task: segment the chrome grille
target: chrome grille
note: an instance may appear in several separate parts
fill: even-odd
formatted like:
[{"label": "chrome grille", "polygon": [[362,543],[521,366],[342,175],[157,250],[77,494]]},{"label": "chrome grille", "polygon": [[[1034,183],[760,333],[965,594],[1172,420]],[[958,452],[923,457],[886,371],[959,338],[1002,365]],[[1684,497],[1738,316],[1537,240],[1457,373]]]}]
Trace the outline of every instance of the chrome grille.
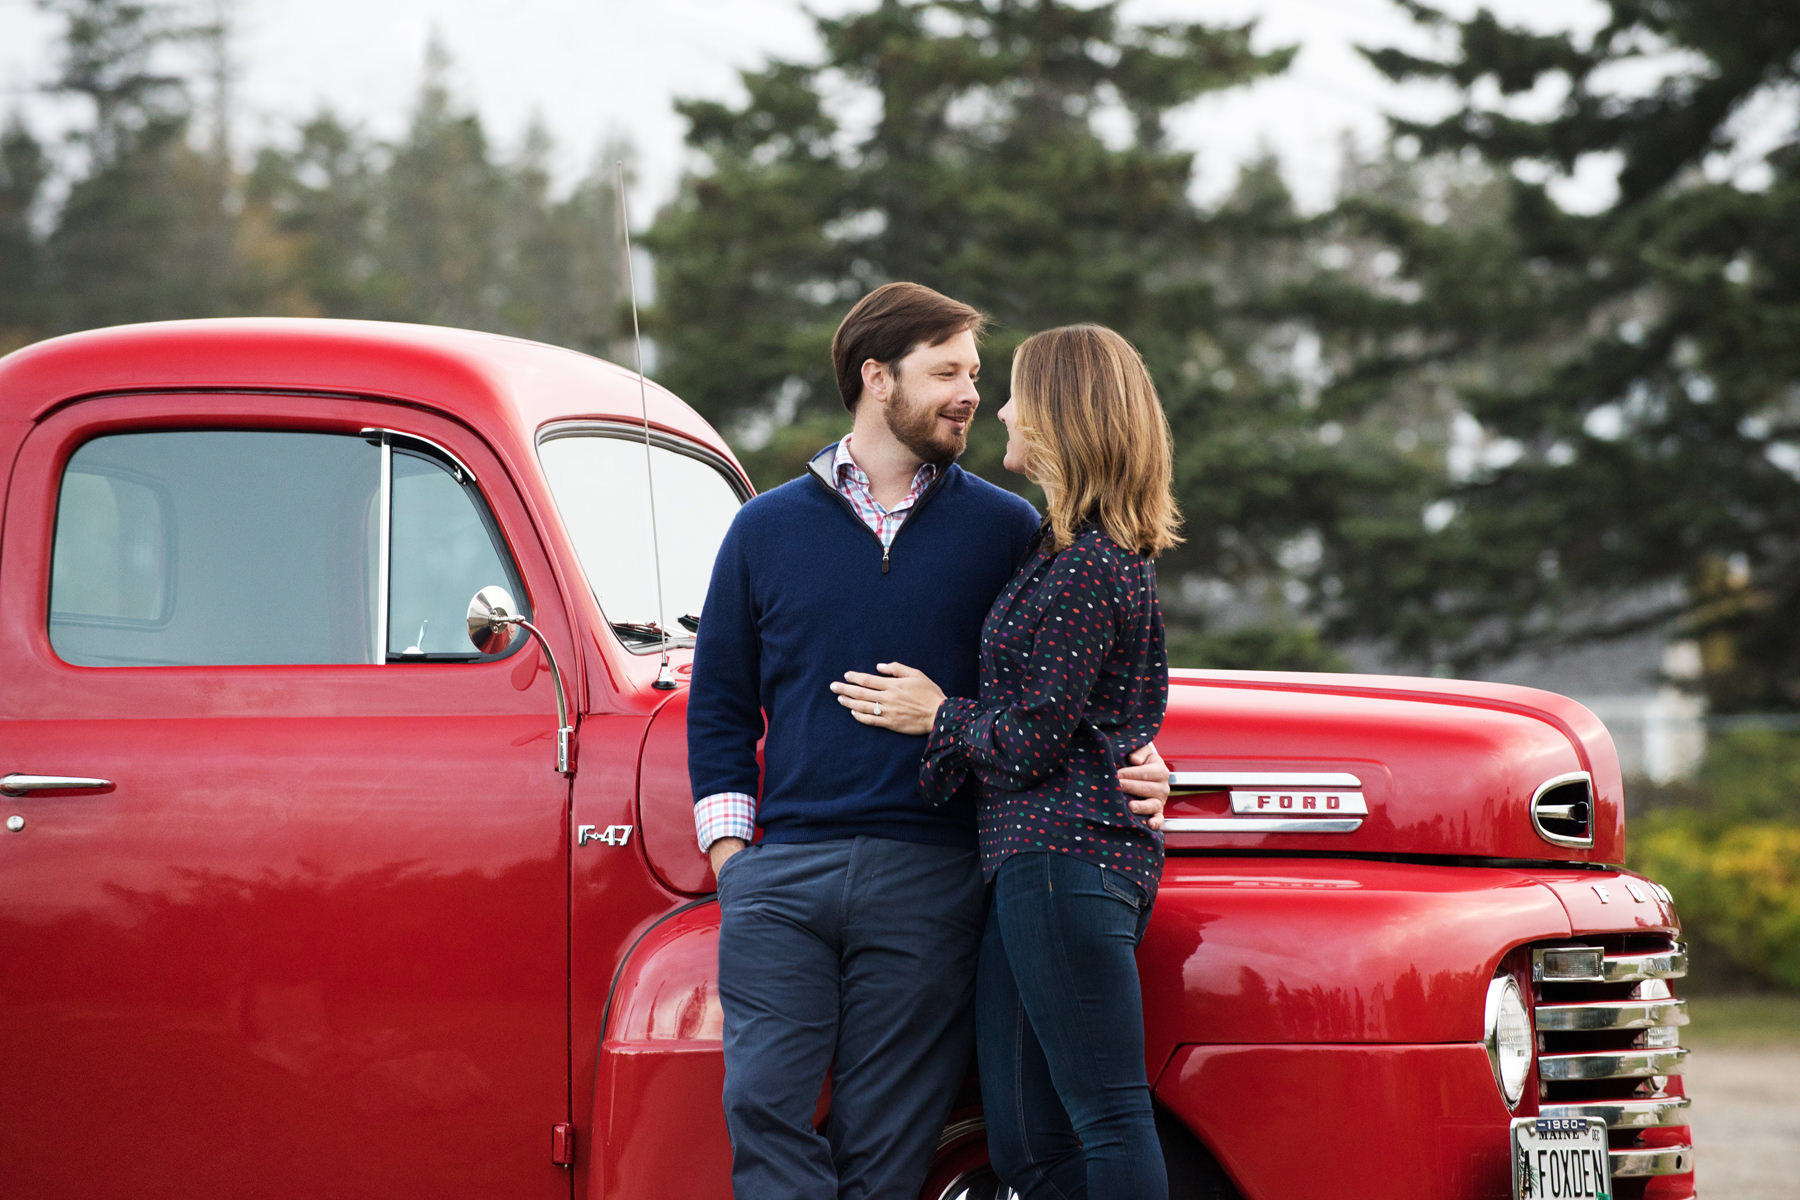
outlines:
[{"label": "chrome grille", "polygon": [[1685,1001],[1673,997],[1668,981],[1686,975],[1686,947],[1662,935],[1618,935],[1533,948],[1534,1022],[1538,1045],[1539,1115],[1546,1117],[1597,1117],[1608,1125],[1612,1173],[1619,1180],[1689,1173],[1695,1167],[1690,1143],[1665,1144],[1673,1135],[1659,1131],[1686,1126],[1688,1099],[1669,1093],[1670,1076],[1678,1076],[1688,1051],[1678,1044],[1680,1027],[1688,1023]]},{"label": "chrome grille", "polygon": [[1572,1032],[1595,1030],[1633,1029],[1685,1025],[1687,1021],[1685,1000],[1667,999],[1662,1000],[1596,1001],[1567,1004],[1544,1004],[1537,1007],[1536,1028],[1541,1031]]},{"label": "chrome grille", "polygon": [[1540,1081],[1557,1082],[1584,1080],[1639,1079],[1675,1073],[1687,1051],[1676,1047],[1670,1050],[1617,1052],[1573,1053],[1539,1056]]}]

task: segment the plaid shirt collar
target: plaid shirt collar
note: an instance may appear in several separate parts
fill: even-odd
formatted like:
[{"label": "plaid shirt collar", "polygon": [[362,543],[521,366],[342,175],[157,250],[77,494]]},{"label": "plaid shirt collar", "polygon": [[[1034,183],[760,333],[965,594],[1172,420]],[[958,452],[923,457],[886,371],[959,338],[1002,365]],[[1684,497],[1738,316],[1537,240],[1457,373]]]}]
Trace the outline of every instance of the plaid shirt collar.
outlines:
[{"label": "plaid shirt collar", "polygon": [[[851,447],[851,435],[847,433],[836,446],[833,464],[833,475],[839,491],[848,494],[852,485],[869,495],[869,503],[875,504],[872,495],[872,485],[866,473],[854,459]],[[925,462],[915,472],[909,492],[891,511],[897,512],[909,506],[918,498],[943,469],[938,464]]]},{"label": "plaid shirt collar", "polygon": [[837,445],[833,462],[833,475],[837,489],[849,501],[859,517],[877,536],[884,546],[890,545],[906,515],[924,492],[942,471],[938,464],[924,463],[916,470],[909,492],[891,508],[883,508],[873,497],[871,483],[866,473],[853,459],[851,447],[851,435],[846,434]]}]

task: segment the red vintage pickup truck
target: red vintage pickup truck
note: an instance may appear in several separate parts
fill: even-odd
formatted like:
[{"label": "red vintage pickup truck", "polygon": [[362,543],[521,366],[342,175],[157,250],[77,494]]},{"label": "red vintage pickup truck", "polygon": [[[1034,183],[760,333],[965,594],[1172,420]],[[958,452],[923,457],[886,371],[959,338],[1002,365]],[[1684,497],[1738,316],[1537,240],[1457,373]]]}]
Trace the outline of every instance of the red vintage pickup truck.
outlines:
[{"label": "red vintage pickup truck", "polygon": [[[687,648],[658,687],[662,610],[692,624],[720,534],[751,488],[721,437],[669,393],[592,357],[498,336],[383,324],[250,320],[142,325],[57,338],[0,359],[0,1196],[14,1197],[726,1197],[713,878],[694,841],[684,760]],[[1681,1083],[1684,950],[1668,892],[1622,869],[1621,777],[1609,735],[1577,703],[1532,689],[1406,678],[1177,672],[1159,745],[1175,771],[1165,879],[1142,954],[1149,1064],[1176,1197],[1423,1200],[1600,1195],[1646,1200],[1694,1196],[1693,1158]],[[927,1197],[994,1196],[974,1100],[947,1125]],[[471,597],[486,587],[488,622],[471,621]]]}]

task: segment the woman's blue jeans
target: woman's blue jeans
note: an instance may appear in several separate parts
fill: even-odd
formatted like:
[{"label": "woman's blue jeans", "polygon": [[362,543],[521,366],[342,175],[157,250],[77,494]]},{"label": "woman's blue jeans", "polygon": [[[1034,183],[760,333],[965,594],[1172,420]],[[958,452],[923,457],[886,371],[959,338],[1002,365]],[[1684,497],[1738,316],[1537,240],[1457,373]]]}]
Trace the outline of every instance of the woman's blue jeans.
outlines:
[{"label": "woman's blue jeans", "polygon": [[1166,1200],[1167,1182],[1147,1084],[1140,986],[1134,952],[1150,916],[1150,904],[1139,885],[1124,875],[1062,853],[1026,853],[1007,858],[996,875],[977,976],[977,1047],[990,1153],[997,1174],[1026,1200],[1085,1197],[1089,1200]]}]

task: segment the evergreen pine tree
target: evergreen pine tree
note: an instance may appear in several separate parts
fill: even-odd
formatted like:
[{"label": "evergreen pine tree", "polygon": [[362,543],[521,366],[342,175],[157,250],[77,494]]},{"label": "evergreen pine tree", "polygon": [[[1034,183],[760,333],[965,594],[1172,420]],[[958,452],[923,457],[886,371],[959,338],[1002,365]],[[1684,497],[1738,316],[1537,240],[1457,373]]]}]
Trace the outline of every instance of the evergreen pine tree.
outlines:
[{"label": "evergreen pine tree", "polygon": [[624,363],[630,363],[629,326],[622,318],[626,289],[617,178],[618,165],[631,159],[630,148],[620,140],[608,141],[596,155],[588,174],[563,198],[554,194],[549,167],[554,147],[541,124],[528,130],[519,161],[507,168],[502,228],[506,300],[501,313],[501,329],[513,334],[581,350]]},{"label": "evergreen pine tree", "polygon": [[[1165,561],[1166,597],[1189,661],[1234,662],[1266,650],[1286,665],[1317,664],[1329,657],[1315,638],[1294,629],[1265,631],[1232,643],[1195,638],[1207,614],[1182,602],[1181,574],[1192,571],[1253,595],[1265,581],[1292,573],[1284,557],[1309,540],[1310,524],[1341,468],[1311,434],[1313,396],[1292,363],[1301,328],[1285,317],[1281,299],[1303,270],[1308,229],[1269,163],[1246,173],[1230,203],[1209,211],[1193,200],[1194,155],[1170,145],[1168,116],[1193,99],[1283,70],[1292,51],[1255,52],[1250,27],[1181,22],[1131,24],[1115,2],[1090,6],[1051,0],[883,0],[866,11],[817,21],[824,52],[818,63],[775,61],[744,75],[744,103],[682,102],[690,145],[701,159],[645,239],[655,252],[658,303],[646,320],[663,356],[658,376],[732,434],[748,467],[763,486],[791,477],[812,451],[841,432],[844,419],[827,352],[834,327],[857,296],[888,280],[911,278],[981,307],[996,319],[984,353],[986,416],[1005,399],[1012,347],[1035,329],[1085,320],[1114,326],[1139,345],[1160,387],[1175,433],[1187,543]],[[1033,494],[998,465],[1005,437],[995,421],[978,420],[964,465]]]},{"label": "evergreen pine tree", "polygon": [[386,309],[377,316],[470,328],[491,329],[498,324],[502,298],[500,291],[500,212],[505,183],[492,155],[480,117],[458,105],[449,83],[450,60],[436,38],[428,48],[425,74],[407,135],[396,148],[381,180],[382,236],[378,244],[377,296]]},{"label": "evergreen pine tree", "polygon": [[[1448,40],[1438,57],[1374,50],[1370,59],[1394,80],[1433,79],[1461,88],[1462,108],[1439,122],[1398,123],[1395,131],[1429,157],[1485,160],[1505,189],[1496,219],[1456,229],[1364,200],[1347,217],[1392,247],[1419,299],[1396,318],[1411,338],[1408,368],[1443,379],[1469,423],[1469,460],[1438,499],[1441,526],[1409,540],[1423,569],[1407,580],[1347,579],[1349,624],[1399,637],[1421,652],[1459,666],[1512,647],[1670,622],[1704,640],[1709,691],[1719,707],[1800,707],[1800,321],[1800,123],[1792,98],[1800,84],[1800,10],[1787,0],[1607,0],[1608,21],[1589,38],[1512,29],[1484,11],[1463,22],[1409,0],[1402,7]],[[1576,174],[1609,177],[1610,195],[1571,200]],[[1516,96],[1561,97],[1547,116],[1522,115]],[[1648,85],[1628,85],[1627,67],[1656,73]]]},{"label": "evergreen pine tree", "polygon": [[170,317],[210,315],[231,310],[228,274],[217,252],[223,197],[215,167],[185,141],[192,109],[185,84],[170,56],[201,33],[168,4],[122,0],[42,0],[43,6],[64,17],[60,69],[51,91],[88,101],[92,120],[73,137],[82,162],[50,236],[48,249],[56,302],[55,325],[64,329]]},{"label": "evergreen pine tree", "polygon": [[242,236],[265,312],[282,315],[369,318],[394,312],[399,305],[377,289],[378,202],[381,166],[375,143],[328,110],[303,122],[293,148],[263,146],[246,181]]},{"label": "evergreen pine tree", "polygon": [[42,335],[47,317],[43,249],[34,223],[40,195],[49,173],[44,149],[17,113],[13,113],[0,133],[0,353],[5,353]]}]

